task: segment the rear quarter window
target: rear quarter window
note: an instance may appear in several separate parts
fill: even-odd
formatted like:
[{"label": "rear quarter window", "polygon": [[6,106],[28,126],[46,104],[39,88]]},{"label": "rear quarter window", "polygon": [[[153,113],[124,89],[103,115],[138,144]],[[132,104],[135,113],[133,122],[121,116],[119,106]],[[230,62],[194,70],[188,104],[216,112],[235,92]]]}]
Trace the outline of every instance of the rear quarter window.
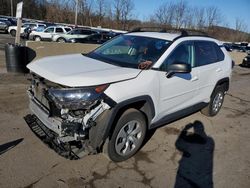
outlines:
[{"label": "rear quarter window", "polygon": [[224,60],[224,54],[221,50],[219,46],[215,43],[210,41],[196,41],[195,44],[195,54],[196,64],[199,66],[207,65],[218,62]]}]

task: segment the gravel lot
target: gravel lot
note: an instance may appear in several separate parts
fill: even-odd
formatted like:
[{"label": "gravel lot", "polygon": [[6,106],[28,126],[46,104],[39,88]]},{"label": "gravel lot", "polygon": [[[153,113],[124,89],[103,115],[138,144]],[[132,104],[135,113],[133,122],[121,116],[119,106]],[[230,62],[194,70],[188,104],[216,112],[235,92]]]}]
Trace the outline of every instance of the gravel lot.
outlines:
[{"label": "gravel lot", "polygon": [[[126,162],[118,163],[117,164],[110,161],[102,154],[88,156],[76,161],[70,161],[59,156],[53,151],[47,148],[30,130],[23,119],[24,116],[29,113],[26,91],[28,85],[27,76],[18,74],[8,74],[3,71],[4,67],[3,56],[1,49],[0,51],[0,102],[0,188],[12,187],[16,188],[21,187],[29,188],[34,187],[68,187],[72,188],[83,187],[127,187],[131,188],[148,187],[174,187],[175,184],[180,184],[186,181],[199,185],[202,183],[203,187],[209,187],[208,184],[212,178],[214,187],[223,188],[235,187],[246,188],[250,187],[250,122],[250,69],[242,68],[238,66],[234,68],[230,90],[225,99],[223,107],[221,111],[216,117],[208,118],[198,113],[192,115],[161,128],[159,128],[138,154]],[[195,137],[188,139],[184,139],[180,134],[184,127],[189,126],[204,126],[202,137]],[[185,173],[188,181],[177,175],[177,171]],[[0,35],[0,44],[2,39],[2,35]]]}]

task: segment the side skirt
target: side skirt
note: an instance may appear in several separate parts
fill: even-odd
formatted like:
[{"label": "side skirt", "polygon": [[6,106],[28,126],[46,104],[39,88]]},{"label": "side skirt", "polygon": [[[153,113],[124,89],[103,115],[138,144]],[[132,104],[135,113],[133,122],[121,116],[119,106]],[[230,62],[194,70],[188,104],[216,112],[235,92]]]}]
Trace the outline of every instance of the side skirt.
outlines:
[{"label": "side skirt", "polygon": [[208,105],[208,103],[202,102],[190,107],[184,109],[173,113],[166,116],[154,123],[149,126],[149,129],[152,129],[164,126],[165,125],[173,122],[185,117],[194,113],[200,110]]}]

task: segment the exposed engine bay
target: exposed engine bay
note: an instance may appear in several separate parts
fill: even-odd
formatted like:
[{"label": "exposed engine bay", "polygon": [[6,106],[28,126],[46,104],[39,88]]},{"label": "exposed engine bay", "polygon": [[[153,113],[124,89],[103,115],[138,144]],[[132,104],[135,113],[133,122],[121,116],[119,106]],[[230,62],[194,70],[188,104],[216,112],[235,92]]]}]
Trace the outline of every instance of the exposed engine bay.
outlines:
[{"label": "exposed engine bay", "polygon": [[[77,159],[89,153],[96,153],[98,149],[96,148],[100,143],[93,145],[90,144],[90,138],[89,134],[92,127],[99,126],[96,122],[97,118],[101,116],[105,111],[109,111],[115,104],[115,102],[103,93],[108,86],[107,84],[99,86],[82,88],[69,88],[51,82],[32,73],[30,89],[27,90],[30,100],[30,109],[33,114],[30,114],[25,117],[26,122],[35,134],[48,145],[61,155],[67,158],[73,159]],[[101,135],[96,134],[96,138]]]}]

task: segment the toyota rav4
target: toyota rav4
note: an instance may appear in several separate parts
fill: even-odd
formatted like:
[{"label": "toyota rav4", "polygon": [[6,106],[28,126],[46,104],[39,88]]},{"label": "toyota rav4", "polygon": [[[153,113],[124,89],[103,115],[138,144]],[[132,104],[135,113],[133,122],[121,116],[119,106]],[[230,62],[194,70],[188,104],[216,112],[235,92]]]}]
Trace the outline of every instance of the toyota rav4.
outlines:
[{"label": "toyota rav4", "polygon": [[36,135],[62,156],[72,159],[77,159],[87,154],[94,154],[102,152],[115,162],[123,161],[131,157],[142,147],[147,133],[151,130],[201,110],[206,116],[215,116],[219,111],[222,105],[226,91],[228,91],[233,64],[222,43],[211,37],[195,35],[190,35],[186,32],[179,33],[149,32],[136,31],[121,35],[113,39],[87,54],[78,54],[47,57],[37,60],[27,65],[31,72],[31,85],[28,92],[32,114],[26,115],[25,120]]}]

